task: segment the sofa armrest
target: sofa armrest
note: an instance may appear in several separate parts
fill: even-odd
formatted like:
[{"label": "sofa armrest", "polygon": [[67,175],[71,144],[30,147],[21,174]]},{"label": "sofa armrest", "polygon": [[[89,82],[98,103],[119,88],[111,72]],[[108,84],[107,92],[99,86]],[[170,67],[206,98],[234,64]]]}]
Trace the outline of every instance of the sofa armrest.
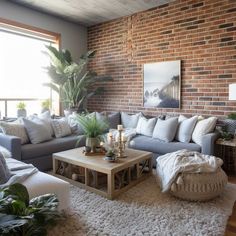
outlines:
[{"label": "sofa armrest", "polygon": [[216,141],[220,136],[219,132],[213,132],[215,133],[210,133],[203,136],[202,139],[202,151],[200,151],[204,154],[209,155],[214,155],[215,153],[215,143]]},{"label": "sofa armrest", "polygon": [[0,134],[0,145],[4,147],[10,151],[12,155],[12,158],[19,160],[21,160],[21,139],[19,137],[7,135]]}]

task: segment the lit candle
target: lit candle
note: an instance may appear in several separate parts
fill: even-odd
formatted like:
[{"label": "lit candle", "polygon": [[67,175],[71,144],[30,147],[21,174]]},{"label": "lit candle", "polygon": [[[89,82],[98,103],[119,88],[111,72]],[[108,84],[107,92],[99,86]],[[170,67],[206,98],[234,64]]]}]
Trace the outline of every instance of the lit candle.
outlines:
[{"label": "lit candle", "polygon": [[103,147],[104,143],[105,142],[100,142],[100,146]]},{"label": "lit candle", "polygon": [[117,128],[118,132],[119,131],[123,130],[123,125],[118,125]]},{"label": "lit candle", "polygon": [[124,142],[128,141],[127,140],[127,138],[123,133],[122,136],[121,140]]}]

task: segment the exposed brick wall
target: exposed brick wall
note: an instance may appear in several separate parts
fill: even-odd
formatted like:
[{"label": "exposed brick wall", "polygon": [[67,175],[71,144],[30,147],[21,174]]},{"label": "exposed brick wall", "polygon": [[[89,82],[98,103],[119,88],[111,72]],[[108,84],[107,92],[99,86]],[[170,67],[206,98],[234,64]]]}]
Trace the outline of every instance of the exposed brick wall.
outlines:
[{"label": "exposed brick wall", "polygon": [[[173,3],[108,22],[93,26],[88,29],[88,48],[97,50],[97,55],[89,67],[100,74],[107,74],[112,76],[114,80],[104,84],[107,90],[103,96],[96,96],[88,101],[88,110],[103,110],[112,111],[119,110],[133,112],[141,111],[150,115],[166,113],[198,114],[223,116],[236,110],[236,102],[228,100],[228,84],[236,81],[236,0],[178,0]],[[181,60],[182,66],[181,109],[143,108],[143,64],[169,60]]]}]

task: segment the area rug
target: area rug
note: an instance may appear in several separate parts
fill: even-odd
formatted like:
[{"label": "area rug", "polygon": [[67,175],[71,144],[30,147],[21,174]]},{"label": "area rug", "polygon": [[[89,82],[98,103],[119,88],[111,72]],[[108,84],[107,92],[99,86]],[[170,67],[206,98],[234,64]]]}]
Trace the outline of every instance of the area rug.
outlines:
[{"label": "area rug", "polygon": [[224,235],[227,219],[231,215],[234,202],[236,199],[236,185],[232,184],[228,184],[224,193],[219,197],[211,201],[203,203],[183,201],[169,195],[161,193],[156,183],[154,175],[121,195],[117,199],[112,201],[77,187],[71,186],[71,209],[68,209],[66,219],[48,233],[51,236],[58,236],[107,235],[141,235],[182,235],[204,235],[211,236]]}]

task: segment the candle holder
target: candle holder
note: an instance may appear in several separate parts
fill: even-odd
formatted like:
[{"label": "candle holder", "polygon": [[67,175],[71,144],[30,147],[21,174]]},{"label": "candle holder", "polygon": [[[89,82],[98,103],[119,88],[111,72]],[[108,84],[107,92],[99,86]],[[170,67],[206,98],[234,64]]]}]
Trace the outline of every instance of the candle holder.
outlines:
[{"label": "candle holder", "polygon": [[118,141],[118,153],[117,157],[120,158],[125,158],[128,156],[124,154],[125,147],[126,141],[122,140],[122,131],[124,130],[120,129],[117,131],[119,132]]}]

